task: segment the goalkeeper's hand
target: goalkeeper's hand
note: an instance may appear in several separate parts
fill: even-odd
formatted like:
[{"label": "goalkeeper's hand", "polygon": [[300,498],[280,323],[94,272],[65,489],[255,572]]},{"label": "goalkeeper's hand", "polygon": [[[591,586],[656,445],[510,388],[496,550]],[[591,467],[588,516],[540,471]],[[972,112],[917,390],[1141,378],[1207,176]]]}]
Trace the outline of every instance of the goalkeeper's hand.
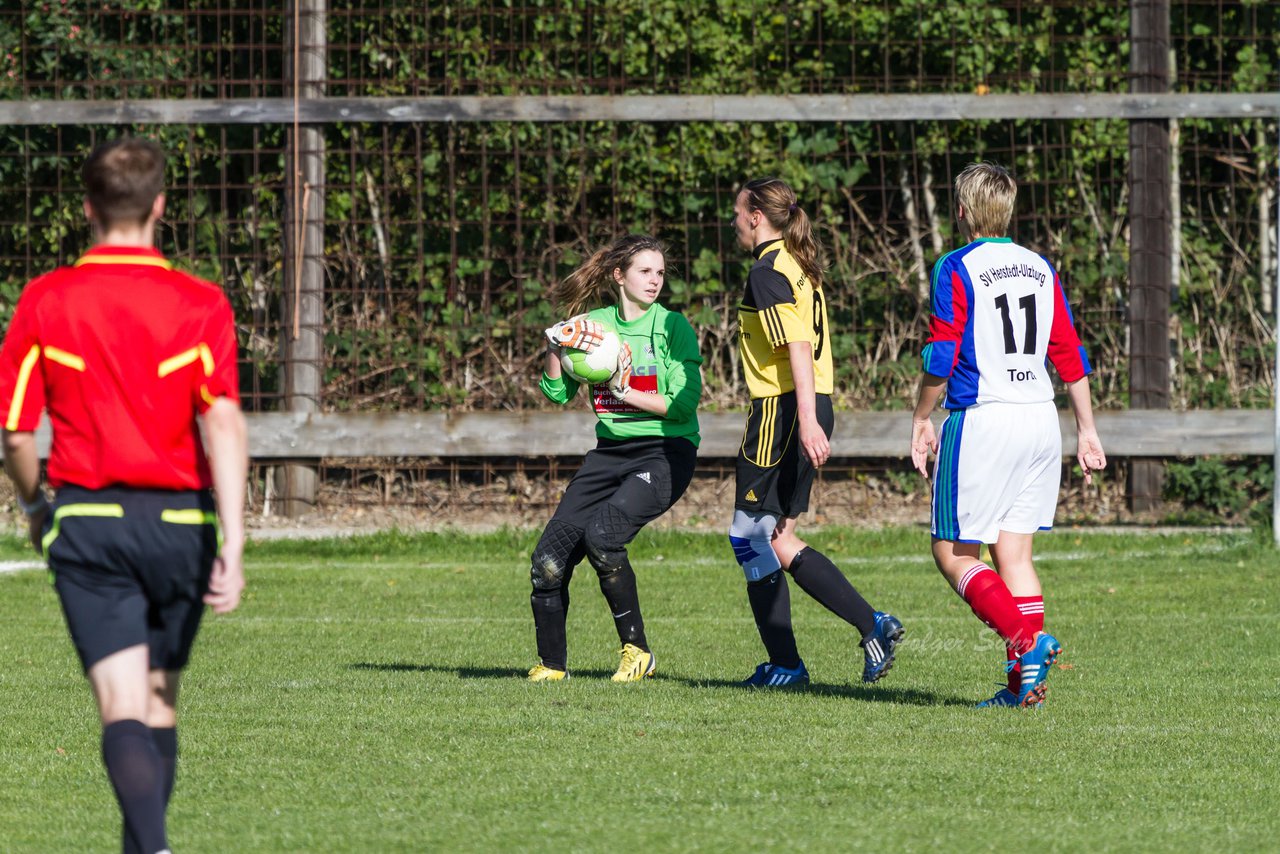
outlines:
[{"label": "goalkeeper's hand", "polygon": [[631,389],[630,383],[633,372],[632,359],[632,352],[629,344],[623,343],[619,353],[617,370],[609,382],[608,387],[616,399],[623,400]]},{"label": "goalkeeper's hand", "polygon": [[603,340],[606,330],[599,322],[588,319],[587,315],[582,314],[557,324],[545,330],[545,334],[552,347],[577,349],[589,353]]}]

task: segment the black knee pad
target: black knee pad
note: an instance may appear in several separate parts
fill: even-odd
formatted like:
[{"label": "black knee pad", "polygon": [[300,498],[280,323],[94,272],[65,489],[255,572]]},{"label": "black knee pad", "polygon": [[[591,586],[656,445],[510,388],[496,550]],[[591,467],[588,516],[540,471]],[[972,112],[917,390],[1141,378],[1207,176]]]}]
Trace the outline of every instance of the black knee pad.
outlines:
[{"label": "black knee pad", "polygon": [[611,504],[606,504],[590,521],[585,532],[585,541],[587,557],[598,574],[605,575],[621,569],[627,563],[626,539],[628,532],[634,528],[634,522],[619,508]]},{"label": "black knee pad", "polygon": [[583,531],[569,524],[553,520],[546,527],[531,557],[531,580],[535,590],[550,590],[561,587],[572,568],[581,558]]}]

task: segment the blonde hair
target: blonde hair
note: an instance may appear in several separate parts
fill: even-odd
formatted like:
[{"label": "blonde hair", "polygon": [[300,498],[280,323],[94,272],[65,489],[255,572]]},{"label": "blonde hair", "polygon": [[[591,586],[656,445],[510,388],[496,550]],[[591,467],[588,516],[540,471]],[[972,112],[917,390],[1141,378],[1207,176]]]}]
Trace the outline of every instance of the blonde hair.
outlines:
[{"label": "blonde hair", "polygon": [[993,237],[1001,237],[1006,235],[1016,199],[1017,185],[1009,170],[990,162],[977,162],[965,167],[955,179],[956,203],[964,208],[966,220],[973,233]]},{"label": "blonde hair", "polygon": [[796,195],[790,186],[780,179],[769,177],[749,181],[744,186],[747,210],[759,210],[772,226],[781,232],[787,250],[795,259],[814,288],[819,287],[825,264],[821,246],[814,237],[812,223],[803,209],[799,206]]},{"label": "blonde hair", "polygon": [[655,251],[662,255],[665,263],[666,250],[664,245],[654,237],[642,234],[628,234],[597,250],[568,276],[551,287],[550,296],[553,305],[571,316],[585,312],[594,304],[616,301],[618,285],[613,276],[614,270],[621,270],[624,274],[630,267],[636,255],[645,251]]}]

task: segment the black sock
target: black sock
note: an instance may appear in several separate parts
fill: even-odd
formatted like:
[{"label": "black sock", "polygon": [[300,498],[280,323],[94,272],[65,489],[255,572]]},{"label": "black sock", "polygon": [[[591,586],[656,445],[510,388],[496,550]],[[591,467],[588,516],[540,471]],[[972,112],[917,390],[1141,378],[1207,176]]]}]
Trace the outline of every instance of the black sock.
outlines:
[{"label": "black sock", "polygon": [[800,662],[792,626],[788,584],[784,573],[779,571],[765,579],[747,584],[747,592],[759,634],[772,663],[790,669],[798,667]]},{"label": "black sock", "polygon": [[624,560],[622,567],[611,572],[599,575],[600,588],[610,608],[621,644],[632,644],[647,652],[649,651],[639,604],[636,577],[628,559]]},{"label": "black sock", "polygon": [[548,668],[563,671],[567,670],[567,645],[566,632],[567,610],[569,600],[567,588],[563,586],[555,589],[534,589],[530,599],[534,618],[537,648],[541,663]]},{"label": "black sock", "polygon": [[829,610],[857,628],[864,638],[874,629],[874,610],[852,585],[840,570],[824,555],[811,547],[806,547],[793,557],[789,570],[798,585],[809,595]]},{"label": "black sock", "polygon": [[152,737],[161,760],[161,766],[164,783],[164,801],[167,807],[172,793],[176,777],[176,768],[178,745],[175,726],[165,728],[151,728]]},{"label": "black sock", "polygon": [[139,720],[121,720],[105,726],[102,735],[102,757],[123,815],[127,849],[131,842],[138,850],[151,854],[168,848],[165,833],[164,781],[160,758],[149,728]]}]

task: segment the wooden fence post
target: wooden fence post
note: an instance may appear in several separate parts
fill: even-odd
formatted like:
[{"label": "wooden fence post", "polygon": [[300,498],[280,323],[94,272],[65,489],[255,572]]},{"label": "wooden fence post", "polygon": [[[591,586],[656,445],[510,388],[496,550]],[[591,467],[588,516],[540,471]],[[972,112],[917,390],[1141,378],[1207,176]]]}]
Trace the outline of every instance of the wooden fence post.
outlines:
[{"label": "wooden fence post", "polygon": [[[1134,409],[1167,409],[1169,405],[1169,321],[1172,275],[1172,220],[1170,206],[1170,136],[1168,119],[1142,119],[1131,121],[1129,128],[1130,246],[1129,272],[1130,374],[1130,407]],[[1168,0],[1130,0],[1130,89],[1132,93],[1161,93],[1169,91],[1170,8]],[[1158,460],[1133,460],[1128,485],[1130,508],[1135,511],[1157,510],[1162,500],[1164,468]]]},{"label": "wooden fence post", "polygon": [[[282,305],[282,368],[283,408],[290,412],[319,412],[323,382],[324,265],[324,138],[322,125],[300,125],[295,112],[286,148],[285,276]],[[327,72],[326,39],[327,0],[291,0],[286,28],[285,78],[294,101],[324,97]],[[284,515],[298,516],[315,507],[318,485],[318,468],[313,461],[299,461],[282,464],[277,470],[277,490]]]}]

